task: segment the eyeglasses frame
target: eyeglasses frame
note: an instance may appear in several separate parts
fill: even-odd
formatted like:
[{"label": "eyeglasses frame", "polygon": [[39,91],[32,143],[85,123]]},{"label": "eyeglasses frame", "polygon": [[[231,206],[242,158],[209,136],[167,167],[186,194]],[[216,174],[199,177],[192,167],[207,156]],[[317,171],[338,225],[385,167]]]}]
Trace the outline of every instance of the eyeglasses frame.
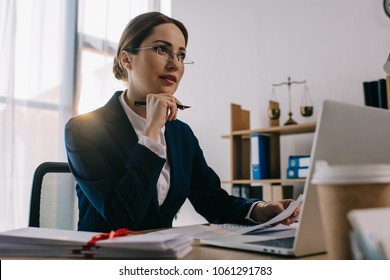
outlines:
[{"label": "eyeglasses frame", "polygon": [[162,58],[168,61],[172,61],[175,59],[172,57],[176,56],[178,62],[180,62],[184,65],[190,65],[194,64],[194,61],[182,62],[179,60],[179,56],[180,54],[175,53],[168,47],[167,47],[171,52],[173,54],[169,56],[172,58],[166,58],[158,54],[158,50],[161,49],[161,46],[146,46],[148,47],[131,48],[123,49],[126,51],[130,51],[128,52],[134,51],[152,49],[154,49],[157,55]]}]

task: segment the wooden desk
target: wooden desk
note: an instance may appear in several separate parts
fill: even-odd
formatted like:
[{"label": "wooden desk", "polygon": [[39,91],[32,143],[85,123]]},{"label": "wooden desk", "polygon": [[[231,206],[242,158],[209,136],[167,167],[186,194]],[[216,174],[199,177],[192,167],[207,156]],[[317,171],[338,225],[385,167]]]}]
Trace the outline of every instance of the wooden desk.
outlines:
[{"label": "wooden desk", "polygon": [[[269,254],[246,251],[232,249],[212,246],[200,244],[199,240],[195,240],[193,244],[193,248],[191,252],[186,255],[182,260],[327,260],[327,254],[320,254],[298,258],[282,256],[273,255]],[[4,256],[0,254],[0,260],[10,260],[41,259],[45,259],[45,258],[31,257],[14,257]],[[56,259],[54,258],[47,258],[48,259]]]},{"label": "wooden desk", "polygon": [[[327,254],[320,254],[308,256],[300,258],[273,255],[269,254],[253,252],[212,246],[200,244],[199,240],[194,240],[193,247],[192,251],[185,256],[182,260],[327,260]],[[30,257],[14,257],[5,256],[0,254],[0,260],[25,259],[44,259],[46,258]],[[55,259],[54,257],[49,259]]]},{"label": "wooden desk", "polygon": [[[327,254],[320,254],[302,257],[303,258],[297,258],[285,256],[281,256],[257,252],[247,251],[235,249],[225,248],[202,244],[200,242],[198,239],[195,239],[192,244],[193,248],[187,255],[182,258],[184,260],[294,260],[298,259],[303,260],[323,260],[327,259]],[[49,257],[45,257],[19,256],[18,257],[12,256],[8,256],[4,254],[0,251],[0,260],[13,259],[65,259],[63,258]],[[146,232],[150,232],[155,230],[147,230]],[[68,258],[71,259],[77,259],[75,258]],[[80,259],[80,257],[76,258]]]},{"label": "wooden desk", "polygon": [[216,247],[202,244],[196,239],[193,244],[193,250],[182,259],[187,260],[284,260],[288,259],[295,260],[323,260],[327,259],[327,254],[320,254],[308,256],[300,258],[289,257],[285,256],[280,256],[262,253],[247,251],[231,249],[228,248]]}]

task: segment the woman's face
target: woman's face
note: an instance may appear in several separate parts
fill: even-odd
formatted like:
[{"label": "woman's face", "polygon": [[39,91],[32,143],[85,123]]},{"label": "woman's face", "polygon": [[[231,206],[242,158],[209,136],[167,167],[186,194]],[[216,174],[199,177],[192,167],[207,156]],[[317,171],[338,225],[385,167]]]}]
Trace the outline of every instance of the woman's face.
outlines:
[{"label": "woman's face", "polygon": [[[164,57],[158,55],[155,48],[144,49],[139,50],[137,54],[130,54],[131,68],[129,72],[129,80],[130,90],[134,96],[143,97],[150,93],[168,93],[173,95],[177,89],[184,72],[184,65],[178,61],[176,56],[171,60],[164,59]],[[154,47],[161,46],[162,51],[169,49],[176,54],[185,54],[185,40],[184,36],[178,27],[171,23],[167,23],[156,26],[153,33],[142,42],[140,48]]]}]

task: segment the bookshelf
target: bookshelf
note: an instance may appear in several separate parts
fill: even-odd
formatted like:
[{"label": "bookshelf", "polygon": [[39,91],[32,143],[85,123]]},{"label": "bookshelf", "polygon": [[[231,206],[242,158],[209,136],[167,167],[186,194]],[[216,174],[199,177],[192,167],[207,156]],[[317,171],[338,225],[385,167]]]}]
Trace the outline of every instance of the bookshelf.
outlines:
[{"label": "bookshelf", "polygon": [[[286,135],[292,135],[308,133],[313,133],[317,124],[313,122],[283,126],[275,126],[259,129],[250,129],[250,111],[242,109],[240,105],[235,104],[231,104],[231,128],[230,134],[221,136],[222,138],[230,140],[231,152],[231,179],[223,182],[233,186],[238,185],[290,185],[305,182],[305,179],[282,179],[281,173],[280,154],[280,137]],[[270,139],[270,179],[260,180],[251,180],[250,173],[251,169],[250,158],[250,134],[262,134],[269,135]]]}]

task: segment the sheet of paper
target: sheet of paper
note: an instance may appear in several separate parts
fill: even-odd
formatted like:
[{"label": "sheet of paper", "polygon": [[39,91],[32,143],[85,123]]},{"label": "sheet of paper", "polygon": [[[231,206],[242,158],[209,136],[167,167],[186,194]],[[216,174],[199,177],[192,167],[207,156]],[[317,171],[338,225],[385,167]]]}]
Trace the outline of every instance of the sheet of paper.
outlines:
[{"label": "sheet of paper", "polygon": [[287,208],[276,216],[268,221],[264,223],[257,225],[249,227],[243,228],[235,232],[236,233],[243,234],[245,233],[259,231],[264,230],[275,224],[284,220],[290,216],[292,215],[295,210],[301,203],[303,198],[302,193],[295,201],[291,202]]},{"label": "sheet of paper", "polygon": [[302,200],[302,194],[297,199],[291,203],[284,211],[270,220],[268,222],[253,226],[233,224],[211,224],[210,226],[204,225],[193,225],[173,228],[160,231],[159,232],[166,234],[183,234],[191,237],[196,239],[213,238],[225,236],[235,234],[256,233],[271,231],[278,231],[290,229],[292,227],[279,224],[273,227],[270,226],[281,221],[292,215],[295,210],[300,204]]}]

